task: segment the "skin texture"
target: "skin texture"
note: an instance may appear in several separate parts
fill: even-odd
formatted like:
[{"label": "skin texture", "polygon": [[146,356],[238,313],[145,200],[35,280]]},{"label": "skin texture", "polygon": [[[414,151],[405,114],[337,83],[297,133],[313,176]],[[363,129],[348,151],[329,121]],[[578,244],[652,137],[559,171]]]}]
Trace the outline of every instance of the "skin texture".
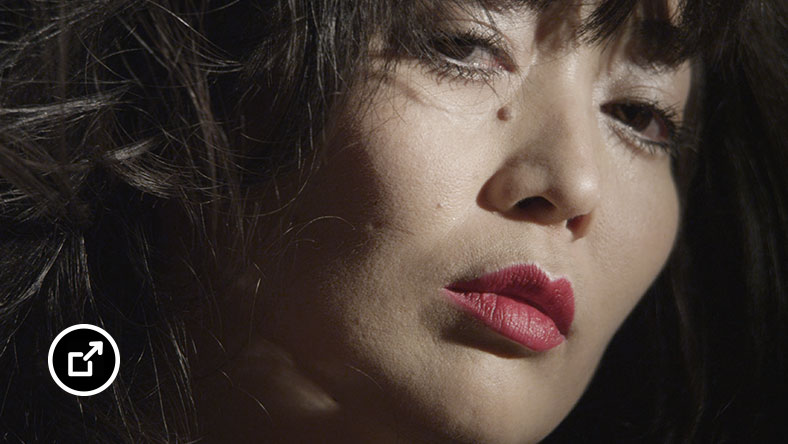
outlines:
[{"label": "skin texture", "polygon": [[[280,202],[298,196],[278,218],[285,225],[266,224],[256,233],[254,263],[230,286],[223,314],[226,323],[245,326],[243,338],[223,335],[224,344],[237,344],[237,351],[218,376],[197,384],[208,441],[313,440],[344,442],[536,442],[548,434],[572,408],[587,385],[611,337],[665,265],[678,228],[679,206],[668,154],[636,144],[638,134],[601,110],[604,104],[637,97],[683,108],[689,90],[690,70],[685,64],[674,70],[648,71],[630,62],[626,35],[612,44],[592,46],[576,43],[572,33],[584,10],[564,10],[560,20],[527,12],[496,15],[496,24],[506,42],[512,66],[501,66],[484,53],[471,61],[496,67],[499,73],[483,81],[445,78],[419,60],[403,60],[380,85],[374,75],[367,86],[376,86],[370,98],[363,86],[354,93],[364,105],[338,111],[320,152],[319,165],[306,182],[294,175],[279,180],[279,201],[270,189],[260,191],[260,201]],[[537,354],[483,327],[440,294],[442,286],[518,263],[536,263],[551,275],[570,279],[575,295],[575,318],[565,342],[552,350]],[[460,30],[480,23],[461,19],[455,24]]]}]

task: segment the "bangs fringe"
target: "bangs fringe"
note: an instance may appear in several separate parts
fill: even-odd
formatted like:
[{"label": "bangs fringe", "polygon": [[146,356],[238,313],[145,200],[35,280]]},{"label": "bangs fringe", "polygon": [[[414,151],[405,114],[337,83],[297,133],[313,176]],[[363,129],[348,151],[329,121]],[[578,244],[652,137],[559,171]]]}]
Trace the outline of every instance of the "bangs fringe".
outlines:
[{"label": "bangs fringe", "polygon": [[[577,30],[577,36],[589,43],[598,43],[609,39],[622,29],[633,19],[637,26],[636,31],[642,33],[648,47],[644,48],[648,57],[667,64],[674,64],[694,57],[700,54],[719,54],[723,45],[735,31],[734,27],[741,23],[751,1],[733,2],[721,2],[713,0],[682,0],[671,9],[668,0],[601,0],[594,8]],[[394,18],[388,36],[402,49],[412,49],[415,42],[422,42],[435,33],[434,24],[441,21],[456,19],[458,12],[473,15],[520,10],[527,8],[542,14],[552,10],[556,17],[564,9],[578,5],[572,1],[550,0],[446,0],[442,1],[413,0],[399,3],[400,7],[391,11]],[[412,11],[405,16],[398,11]]]}]

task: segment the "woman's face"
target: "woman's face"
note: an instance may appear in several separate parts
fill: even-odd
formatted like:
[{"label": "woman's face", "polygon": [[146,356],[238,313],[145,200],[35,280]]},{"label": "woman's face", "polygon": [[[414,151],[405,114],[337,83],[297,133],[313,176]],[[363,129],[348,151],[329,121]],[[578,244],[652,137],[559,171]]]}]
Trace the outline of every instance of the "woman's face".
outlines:
[{"label": "woman's face", "polygon": [[[455,39],[436,39],[434,61],[402,60],[383,82],[371,75],[372,96],[363,86],[354,92],[364,106],[336,115],[319,163],[286,213],[286,248],[274,255],[262,234],[253,269],[239,281],[240,294],[255,295],[256,337],[280,349],[303,387],[270,388],[287,377],[267,378],[243,388],[261,400],[271,418],[284,417],[302,408],[301,425],[313,418],[342,417],[357,436],[498,443],[535,442],[549,433],[573,407],[588,383],[609,340],[664,266],[677,232],[679,209],[668,150],[674,131],[672,119],[681,119],[690,83],[689,67],[644,67],[631,58],[637,44],[628,32],[603,45],[578,44],[571,33],[588,12],[586,7],[539,15],[527,9],[492,14],[496,29],[484,15],[438,24]],[[546,283],[521,282],[523,296],[490,280],[469,281],[512,266],[549,276]],[[254,359],[246,357],[244,374],[254,380]],[[292,390],[296,402],[280,402]],[[557,291],[559,301],[548,300]]]}]

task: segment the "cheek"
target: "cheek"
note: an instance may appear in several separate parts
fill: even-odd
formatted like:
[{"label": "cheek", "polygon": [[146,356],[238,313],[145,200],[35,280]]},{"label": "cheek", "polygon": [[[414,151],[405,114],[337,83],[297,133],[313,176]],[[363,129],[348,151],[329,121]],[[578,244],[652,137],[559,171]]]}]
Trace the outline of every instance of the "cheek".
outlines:
[{"label": "cheek", "polygon": [[[679,209],[676,189],[668,168],[653,168],[645,164],[634,179],[628,179],[616,186],[619,190],[618,205],[612,210],[605,229],[616,232],[615,238],[607,238],[604,246],[600,246],[599,250],[611,258],[615,258],[619,269],[623,272],[620,279],[624,282],[647,287],[663,266],[672,248],[678,227]],[[613,230],[613,223],[617,228]]]},{"label": "cheek", "polygon": [[621,175],[611,184],[617,193],[612,194],[599,219],[598,234],[590,239],[592,263],[598,264],[595,274],[600,277],[593,292],[597,299],[588,313],[604,338],[610,338],[662,270],[673,247],[679,223],[679,207],[676,189],[667,165],[656,163],[643,163],[634,169],[622,169],[630,173]]},{"label": "cheek", "polygon": [[[457,122],[456,111],[447,111],[433,105],[407,100],[407,96],[399,90],[391,91],[384,89],[374,102],[379,104],[364,119],[356,120],[353,128],[342,131],[336,142],[339,146],[328,147],[330,164],[325,175],[316,188],[336,190],[332,195],[323,196],[311,212],[339,212],[358,229],[364,230],[369,240],[385,237],[388,242],[405,242],[417,240],[423,244],[447,233],[462,220],[462,215],[475,204],[474,186],[484,182],[478,165],[485,160],[484,151],[479,149],[486,142],[474,139],[485,133],[474,121],[474,116]],[[337,206],[325,208],[330,202]]]},{"label": "cheek", "polygon": [[[271,298],[271,303],[260,308],[268,336],[277,336],[281,333],[301,338],[313,336],[327,345],[324,349],[348,351],[363,342],[379,343],[387,332],[404,330],[390,324],[398,319],[388,315],[396,310],[413,311],[414,305],[398,299],[403,289],[389,288],[392,274],[410,246],[415,251],[431,238],[445,232],[453,217],[446,211],[446,202],[455,201],[450,195],[462,179],[449,173],[450,163],[441,161],[444,154],[436,151],[435,137],[438,126],[414,117],[410,112],[404,121],[399,103],[377,99],[378,105],[363,119],[336,119],[350,124],[333,130],[328,138],[332,144],[321,148],[322,162],[306,181],[287,216],[287,237],[284,255],[274,258],[274,276],[286,276],[286,281],[277,285],[283,298]],[[269,258],[257,258],[262,269],[272,269]],[[299,319],[298,329],[286,324],[286,319]],[[364,341],[353,339],[364,335]]]}]

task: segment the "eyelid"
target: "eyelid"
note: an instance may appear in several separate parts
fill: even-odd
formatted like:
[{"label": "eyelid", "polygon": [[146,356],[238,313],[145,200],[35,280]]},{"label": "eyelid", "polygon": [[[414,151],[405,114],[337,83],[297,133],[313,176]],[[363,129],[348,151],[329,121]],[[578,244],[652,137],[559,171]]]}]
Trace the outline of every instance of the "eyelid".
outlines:
[{"label": "eyelid", "polygon": [[488,21],[470,18],[464,19],[457,19],[438,22],[437,26],[445,36],[454,36],[466,34],[472,35],[494,42],[497,49],[509,55],[514,53],[514,45],[507,35],[496,26]]}]

